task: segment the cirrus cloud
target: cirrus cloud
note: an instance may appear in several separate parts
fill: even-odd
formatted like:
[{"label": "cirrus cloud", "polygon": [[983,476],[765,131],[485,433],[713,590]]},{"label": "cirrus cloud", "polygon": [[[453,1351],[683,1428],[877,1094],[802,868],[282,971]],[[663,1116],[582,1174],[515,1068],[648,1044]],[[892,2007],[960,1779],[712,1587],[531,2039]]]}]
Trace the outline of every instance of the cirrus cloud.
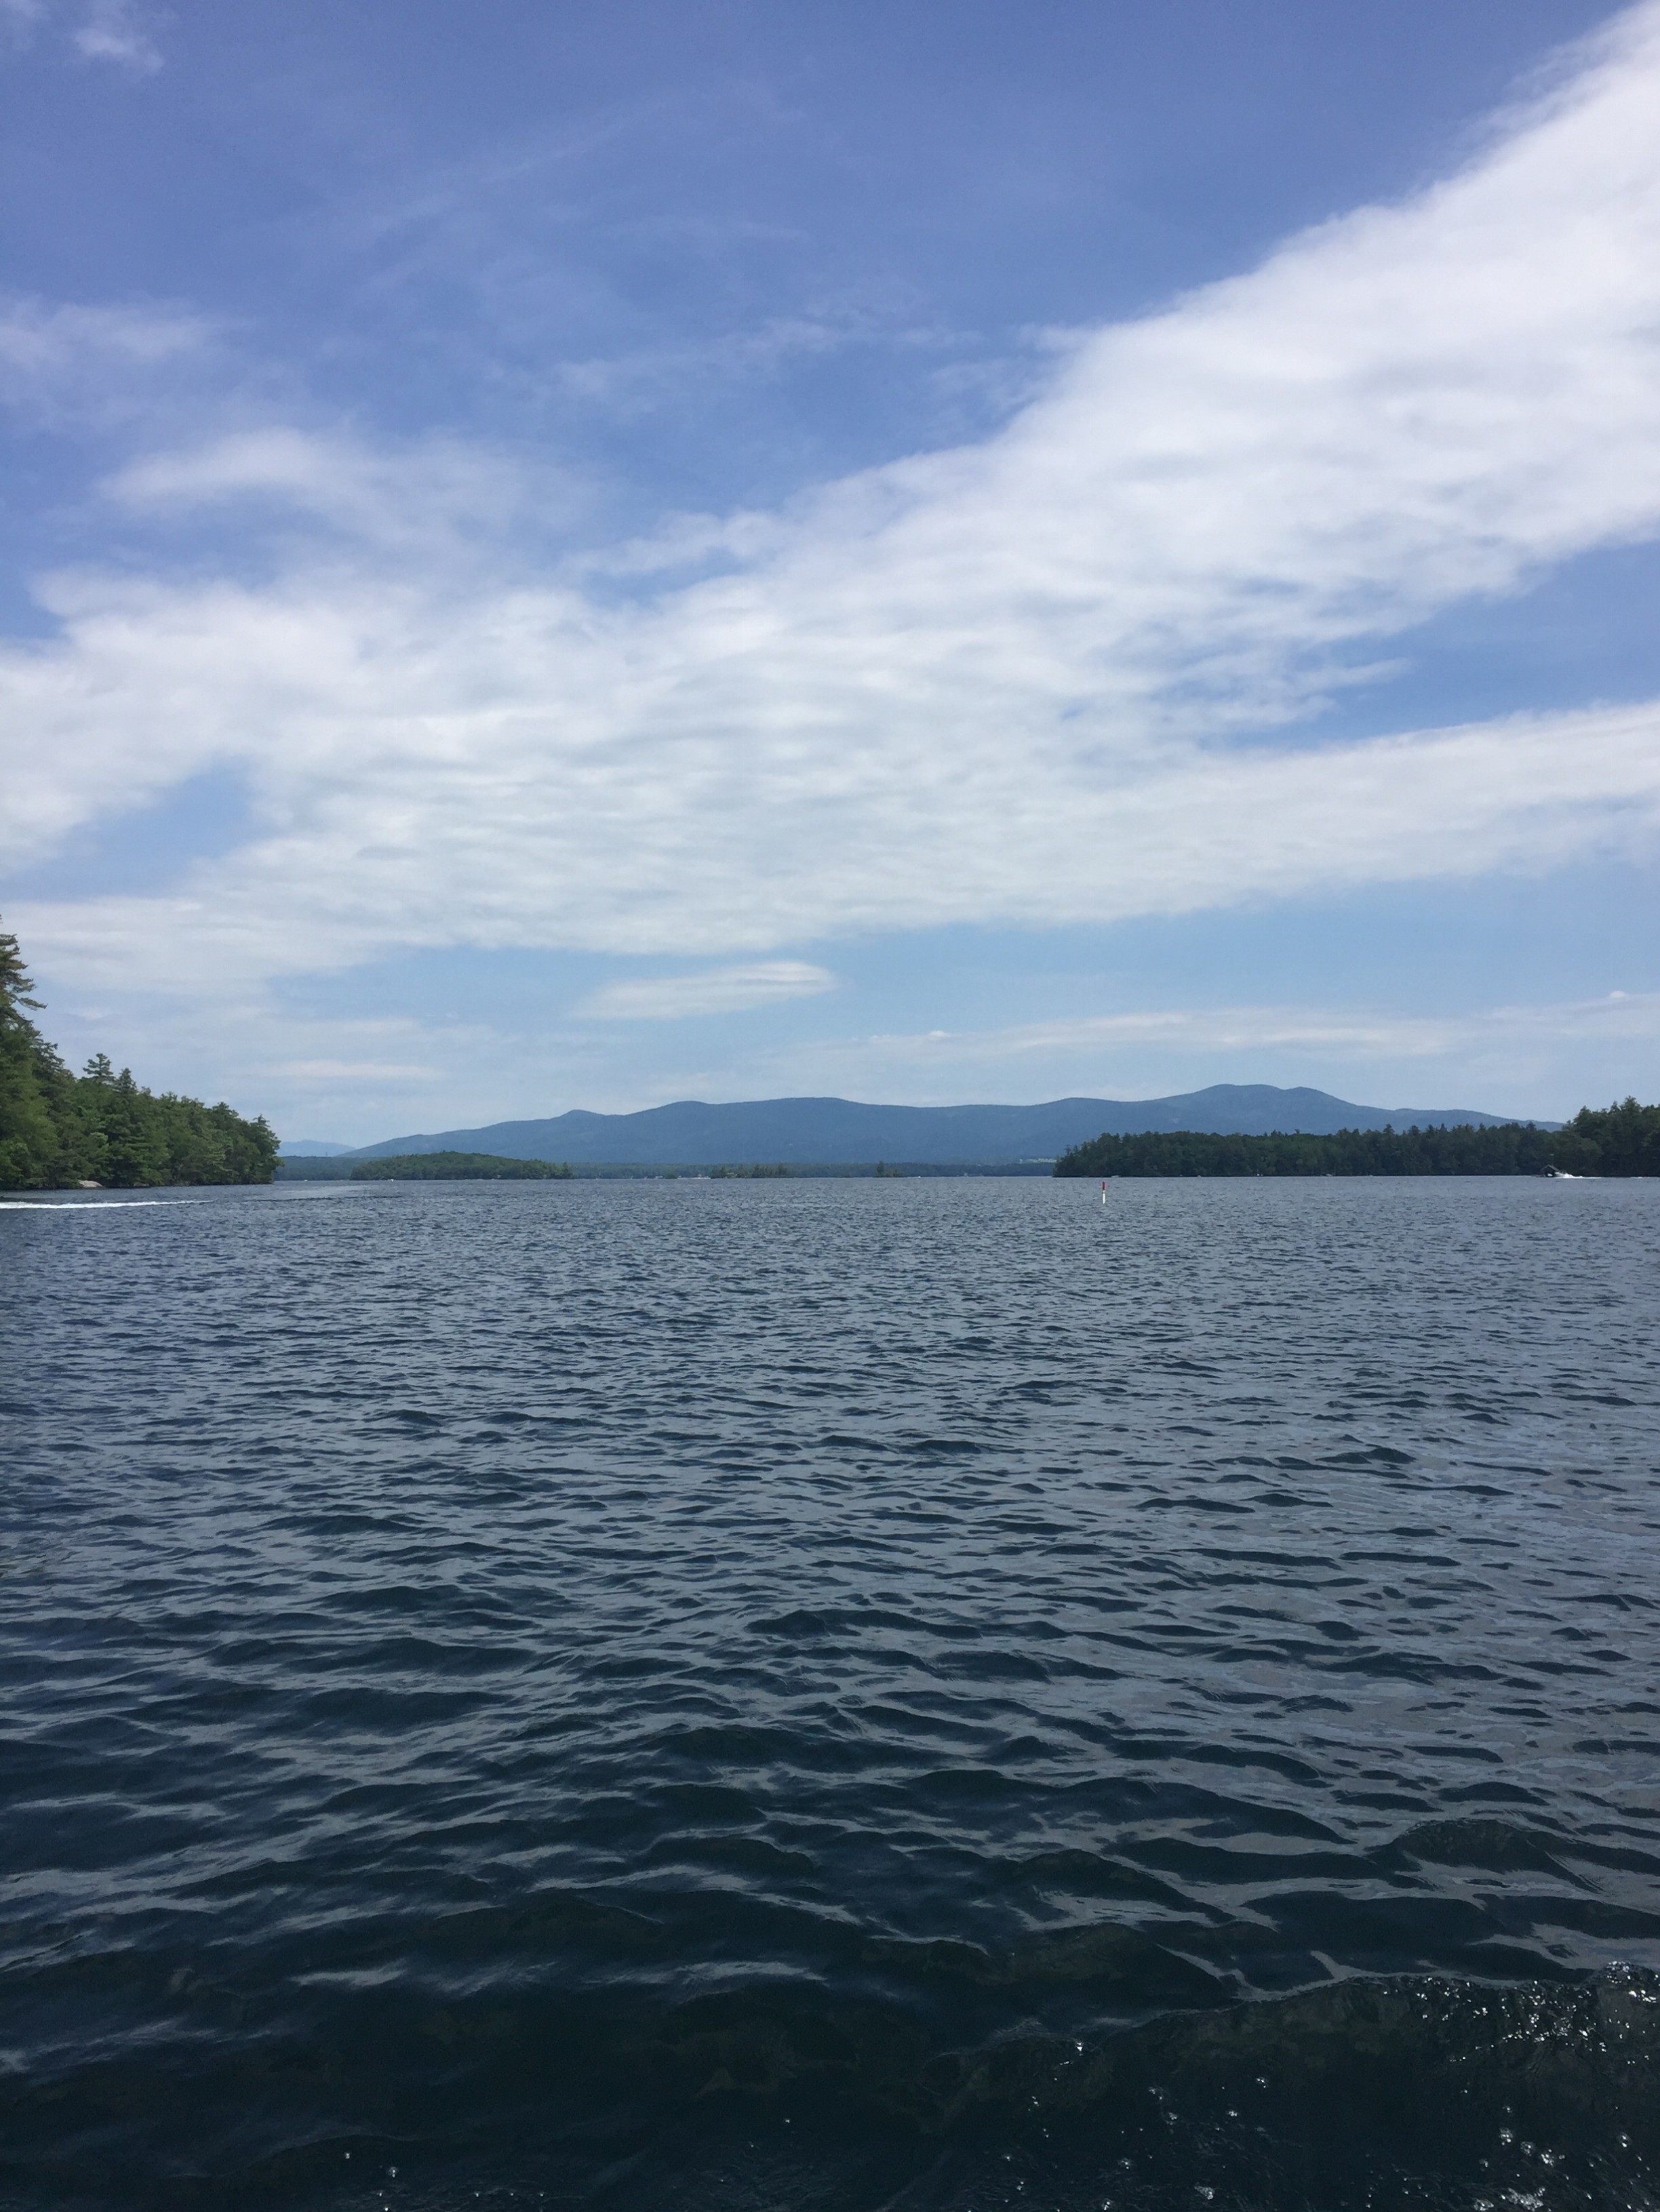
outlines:
[{"label": "cirrus cloud", "polygon": [[117,64],[137,76],[148,76],[161,67],[162,58],[151,22],[131,0],[88,0],[81,7],[64,9],[50,0],[0,0],[0,29],[9,33],[15,43],[25,44],[50,15],[63,21],[71,46],[86,60]]},{"label": "cirrus cloud", "polygon": [[882,928],[1106,921],[1382,882],[1550,866],[1593,850],[1645,848],[1660,827],[1660,704],[1591,708],[1341,744],[1314,743],[1297,727],[1426,618],[1471,599],[1513,592],[1574,555],[1660,532],[1660,5],[1624,16],[1543,101],[1506,120],[1466,170],[1398,206],[1368,209],[1293,240],[1257,270],[1075,343],[1045,389],[993,438],[856,475],[771,516],[672,521],[660,541],[547,571],[504,529],[492,557],[430,524],[459,501],[475,518],[499,456],[371,451],[283,426],[133,460],[111,483],[125,512],[157,520],[242,501],[252,534],[273,495],[328,523],[316,539],[288,538],[264,584],[79,572],[41,586],[58,635],[0,655],[0,702],[13,735],[5,837],[14,859],[47,853],[76,825],[147,804],[187,775],[230,765],[246,781],[255,828],[238,851],[190,870],[173,896],[13,908],[43,963],[112,981],[134,957],[182,988],[345,965],[405,945],[549,946],[729,960]]},{"label": "cirrus cloud", "polygon": [[94,0],[72,36],[76,50],[87,59],[115,64],[139,75],[148,75],[161,68],[162,58],[152,30],[131,0]]},{"label": "cirrus cloud", "polygon": [[799,961],[771,961],[735,965],[681,975],[625,980],[605,986],[591,994],[573,1010],[578,1016],[608,1020],[671,1019],[747,1011],[773,1006],[787,1000],[819,995],[836,988],[836,977],[825,968]]}]

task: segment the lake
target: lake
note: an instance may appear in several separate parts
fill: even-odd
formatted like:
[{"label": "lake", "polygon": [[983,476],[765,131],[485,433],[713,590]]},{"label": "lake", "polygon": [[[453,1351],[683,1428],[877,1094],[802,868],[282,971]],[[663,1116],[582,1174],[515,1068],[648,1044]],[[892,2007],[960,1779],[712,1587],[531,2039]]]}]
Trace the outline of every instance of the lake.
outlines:
[{"label": "lake", "polygon": [[850,2212],[882,2209],[1630,2206],[1660,2192],[1660,1184],[1517,1180],[1118,1182],[982,1181],[684,1181],[133,1193],[0,1206],[0,2204],[131,2207],[566,2206]]}]

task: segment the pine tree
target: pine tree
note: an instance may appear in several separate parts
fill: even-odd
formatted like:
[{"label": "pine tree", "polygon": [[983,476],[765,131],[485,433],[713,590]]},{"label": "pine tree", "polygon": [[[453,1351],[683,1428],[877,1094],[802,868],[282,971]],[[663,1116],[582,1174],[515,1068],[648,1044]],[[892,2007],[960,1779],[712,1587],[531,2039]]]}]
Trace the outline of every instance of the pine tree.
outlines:
[{"label": "pine tree", "polygon": [[169,1093],[156,1097],[101,1053],[93,1056],[77,1079],[29,1018],[41,1009],[15,936],[0,933],[0,1188],[55,1188],[86,1181],[125,1188],[185,1183],[270,1182],[275,1171],[278,1140],[264,1119],[242,1117],[223,1102],[212,1107]]},{"label": "pine tree", "polygon": [[15,935],[0,933],[0,1187],[38,1188],[54,1181],[62,1169],[64,1147],[51,1109],[51,1079],[56,1058],[24,1009],[40,1009]]}]

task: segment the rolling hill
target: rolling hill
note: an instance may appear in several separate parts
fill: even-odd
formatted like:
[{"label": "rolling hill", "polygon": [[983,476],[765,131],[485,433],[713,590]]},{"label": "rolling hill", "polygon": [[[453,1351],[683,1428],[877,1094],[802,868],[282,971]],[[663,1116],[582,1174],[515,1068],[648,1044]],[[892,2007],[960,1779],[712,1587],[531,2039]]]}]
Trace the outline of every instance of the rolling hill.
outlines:
[{"label": "rolling hill", "polygon": [[358,1150],[350,1156],[360,1159],[448,1149],[582,1164],[701,1165],[729,1162],[978,1164],[1052,1158],[1070,1146],[1107,1132],[1122,1134],[1182,1129],[1218,1133],[1332,1133],[1342,1128],[1468,1124],[1492,1127],[1517,1117],[1460,1109],[1364,1106],[1309,1088],[1219,1085],[1192,1093],[1140,1101],[1074,1097],[1032,1105],[891,1106],[812,1097],[726,1103],[684,1101],[619,1115],[575,1109],[556,1116],[396,1137]]}]

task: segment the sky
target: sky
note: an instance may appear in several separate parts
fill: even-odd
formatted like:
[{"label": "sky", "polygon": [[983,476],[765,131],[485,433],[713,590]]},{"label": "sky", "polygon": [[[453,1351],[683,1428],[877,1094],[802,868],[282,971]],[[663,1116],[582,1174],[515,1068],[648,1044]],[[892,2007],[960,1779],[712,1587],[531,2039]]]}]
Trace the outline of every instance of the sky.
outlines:
[{"label": "sky", "polygon": [[1359,1101],[1558,1116],[1660,1084],[1660,0],[1623,10],[1556,0],[0,0],[0,926],[18,934],[66,1057],[106,1050],[144,1081],[267,1114],[283,1136],[355,1142],[565,1110],[808,1093],[920,1103],[1162,1094],[1216,1082],[1311,1084]]}]

